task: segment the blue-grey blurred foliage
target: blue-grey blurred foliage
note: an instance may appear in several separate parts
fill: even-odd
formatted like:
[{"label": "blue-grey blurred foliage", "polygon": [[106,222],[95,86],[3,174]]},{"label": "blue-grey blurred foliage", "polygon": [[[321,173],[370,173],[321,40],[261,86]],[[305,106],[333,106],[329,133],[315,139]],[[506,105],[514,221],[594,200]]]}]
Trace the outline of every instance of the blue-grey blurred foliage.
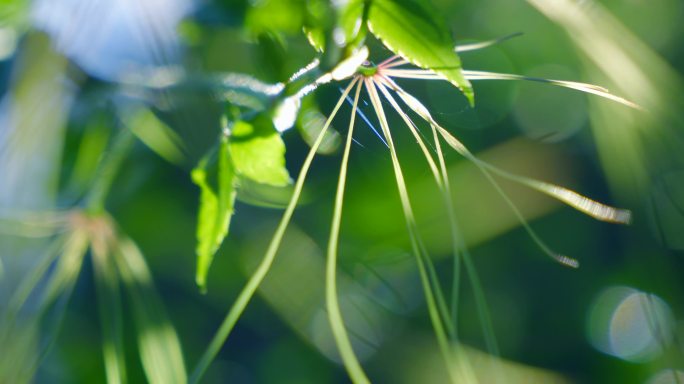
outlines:
[{"label": "blue-grey blurred foliage", "polygon": [[[507,193],[546,242],[581,261],[580,270],[565,269],[543,255],[496,192],[471,164],[454,154],[447,155],[457,216],[484,286],[505,369],[513,382],[573,382],[676,383],[675,375],[665,369],[684,369],[684,113],[682,71],[684,64],[684,4],[679,0],[596,0],[582,1],[434,0],[460,42],[489,39],[521,31],[525,35],[486,50],[461,54],[465,68],[598,83],[646,108],[637,112],[579,92],[532,83],[476,82],[477,105],[473,110],[455,88],[445,83],[407,80],[400,83],[427,104],[434,117],[475,152],[501,168],[569,187],[595,199],[634,211],[633,225],[619,226],[598,222],[529,189],[503,182]],[[216,74],[245,73],[267,83],[283,82],[317,55],[301,30],[317,16],[309,1],[297,0],[0,0],[0,215],[70,208],[80,204],[110,138],[122,129],[132,129],[139,138],[114,183],[106,208],[144,253],[182,345],[186,365],[192,368],[268,243],[280,215],[283,197],[259,190],[239,196],[229,235],[214,260],[205,296],[194,285],[197,191],[188,172],[216,140],[225,106],[220,93],[204,82]],[[340,245],[341,303],[355,346],[370,376],[381,382],[437,382],[445,378],[432,367],[439,363],[385,145],[360,120],[352,153]],[[206,383],[306,383],[347,382],[327,326],[323,300],[324,255],[340,158],[335,138],[314,163],[304,197],[272,271],[207,374]],[[85,267],[78,280],[55,343],[37,371],[36,383],[102,383],[105,377],[93,274]],[[452,277],[448,219],[426,163],[398,116],[390,116],[421,230],[443,281]],[[0,312],[20,280],[33,266],[46,241],[11,235],[0,224]],[[328,113],[341,94],[337,84],[323,86],[305,102],[297,126],[283,133],[290,173],[295,176],[308,149],[308,123]],[[459,319],[460,336],[470,348],[475,369],[488,383],[484,343],[472,288],[464,280]],[[127,354],[129,382],[144,382],[143,370],[133,352]],[[368,38],[372,61],[379,62],[391,54],[377,41]],[[129,318],[123,323],[125,345],[135,352],[135,330]],[[346,105],[332,126],[344,134],[351,109]],[[142,84],[171,84],[179,72],[190,81],[149,91]],[[370,101],[362,99],[360,110],[371,116]],[[13,352],[0,346],[0,357]]]}]

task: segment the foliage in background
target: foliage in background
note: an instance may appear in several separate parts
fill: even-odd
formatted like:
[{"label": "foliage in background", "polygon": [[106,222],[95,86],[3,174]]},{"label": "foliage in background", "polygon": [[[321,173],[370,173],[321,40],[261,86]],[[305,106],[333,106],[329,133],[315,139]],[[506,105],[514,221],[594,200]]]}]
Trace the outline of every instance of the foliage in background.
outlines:
[{"label": "foliage in background", "polygon": [[[569,44],[557,29],[524,6],[491,1],[492,11],[486,5],[396,0],[213,2],[193,7],[179,0],[162,7],[146,1],[136,8],[126,2],[112,6],[112,29],[147,21],[129,45],[113,42],[85,45],[78,40],[102,22],[86,4],[13,3],[2,16],[2,31],[25,37],[9,51],[6,68],[16,68],[2,108],[2,229],[3,300],[1,346],[17,353],[0,368],[0,377],[57,381],[140,381],[141,369],[149,382],[186,382],[184,360],[197,364],[189,381],[198,382],[216,355],[219,359],[207,372],[206,381],[332,381],[341,376],[336,363],[340,356],[352,380],[487,382],[557,382],[641,377],[676,382],[678,365],[681,349],[675,318],[682,285],[676,278],[677,253],[666,253],[650,236],[649,223],[666,246],[676,248],[681,234],[681,119],[680,76],[657,55],[631,35],[598,4],[528,2],[568,31],[585,56],[578,56],[593,80],[611,79],[635,104],[594,85],[498,73],[548,62],[569,66],[578,60],[569,49],[548,46],[535,50],[530,35]],[[518,95],[505,85],[472,87],[471,80],[538,80],[596,94],[637,109],[615,108],[602,101],[581,102],[577,127],[585,127],[590,113],[602,161],[617,197],[636,210],[636,226],[628,231],[588,225],[564,211],[543,219],[549,226],[527,222],[556,210],[556,205],[496,181],[492,175],[539,190],[601,220],[624,223],[630,216],[558,186],[515,175],[521,174],[567,183],[609,201],[584,134],[567,133],[571,139],[544,154],[542,144],[527,145],[510,141],[520,129],[545,129],[569,108],[564,95],[546,111],[540,89]],[[102,336],[81,332],[81,341],[103,348],[103,369],[88,355],[89,370],[76,371],[69,361],[83,361],[78,343],[68,351],[60,348],[92,314],[85,302],[91,290],[79,270],[91,259]],[[569,273],[516,253],[538,254],[531,242],[562,263],[575,266],[577,261],[551,251],[542,238],[587,261],[579,272]],[[497,36],[530,27],[509,49],[495,46],[500,40],[454,46],[449,24],[462,36]],[[118,227],[142,243],[154,274],[162,276],[161,290],[182,341],[184,353],[151,283],[151,274],[139,250]],[[119,283],[127,289],[137,327],[132,334],[123,319]],[[642,121],[658,132],[620,132],[609,138],[605,132],[627,122]],[[263,300],[252,305],[221,354],[223,343],[257,291]],[[71,28],[45,16],[71,12],[81,21]],[[617,283],[636,288],[605,299],[601,289]],[[335,154],[344,141],[341,170],[335,157],[311,164],[316,154]],[[624,336],[614,323],[622,317],[641,337]],[[468,165],[441,152],[441,141],[473,163]],[[136,343],[141,363],[131,365],[123,352]],[[232,308],[205,351],[226,301]],[[352,104],[348,129],[341,139],[346,122],[331,119]],[[282,213],[262,207],[286,209],[274,236],[267,223]],[[197,190],[200,201],[194,245],[192,219]],[[465,97],[433,83],[440,78],[458,87]],[[168,164],[131,142],[130,132]],[[644,253],[663,255],[643,271]],[[438,349],[427,335],[425,312],[437,337]],[[37,110],[54,117],[45,124],[28,114]],[[47,31],[58,52],[51,52],[38,30]],[[334,194],[332,231],[326,235],[331,201]],[[632,165],[625,171],[611,164],[622,159]],[[468,15],[485,15],[488,21],[477,25]],[[614,366],[614,358],[643,364]],[[190,273],[192,248],[197,256],[194,276]],[[86,48],[114,58],[87,56]],[[490,48],[462,59],[458,53]],[[682,32],[666,22],[669,36]],[[616,142],[628,150],[611,154]],[[658,7],[682,10],[662,0]],[[331,192],[339,169],[337,193]],[[25,65],[41,55],[49,59]],[[587,343],[582,336],[587,316]],[[310,185],[303,185],[311,166]],[[568,328],[567,337],[553,332]],[[489,164],[502,164],[514,174]],[[561,373],[537,370],[539,365]]]}]

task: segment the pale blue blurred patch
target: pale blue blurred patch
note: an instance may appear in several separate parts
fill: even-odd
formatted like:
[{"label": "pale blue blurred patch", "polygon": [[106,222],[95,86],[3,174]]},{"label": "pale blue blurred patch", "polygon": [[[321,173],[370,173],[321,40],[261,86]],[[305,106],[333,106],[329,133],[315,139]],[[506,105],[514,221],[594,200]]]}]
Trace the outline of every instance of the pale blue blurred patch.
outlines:
[{"label": "pale blue blurred patch", "polygon": [[191,0],[121,0],[117,1],[97,0],[36,0],[31,15],[32,22],[37,29],[44,31],[50,35],[57,50],[69,57],[91,75],[108,80],[114,80],[127,73],[149,70],[157,66],[178,62],[180,57],[179,36],[176,29],[180,21],[194,9],[195,2]]}]

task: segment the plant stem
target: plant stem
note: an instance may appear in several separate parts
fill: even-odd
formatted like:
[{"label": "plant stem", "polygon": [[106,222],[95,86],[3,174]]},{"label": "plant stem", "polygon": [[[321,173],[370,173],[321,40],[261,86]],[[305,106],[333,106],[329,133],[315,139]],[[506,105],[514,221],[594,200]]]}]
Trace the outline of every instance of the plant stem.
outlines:
[{"label": "plant stem", "polygon": [[263,259],[241,292],[229,311],[216,334],[197,364],[190,378],[190,384],[198,383],[201,378],[227,339],[239,318],[269,270],[272,264],[302,191],[307,174],[314,157],[334,117],[356,81],[352,81],[345,90],[310,150],[303,164],[297,179],[292,196],[266,252]]},{"label": "plant stem", "polygon": [[425,249],[419,236],[405,181],[391,135],[384,111],[373,80],[367,79],[365,83],[369,96],[378,116],[383,133],[389,146],[396,180],[405,219],[413,251],[416,259],[429,313],[439,348],[445,363],[450,380],[453,384],[459,382],[458,375],[453,366],[453,353],[447,337],[443,321],[440,315],[439,307],[436,300],[425,265],[427,256],[424,252]]},{"label": "plant stem", "polygon": [[[392,85],[390,80],[386,77],[380,76],[377,85],[379,89],[404,121],[420,147],[432,172],[436,183],[440,191],[444,192],[444,182],[443,182],[436,164],[422,138],[418,131],[418,129],[408,115],[401,109],[396,101],[388,91],[384,84]],[[427,270],[435,295],[440,312],[448,334],[454,341],[456,337],[455,321],[448,310],[440,282],[431,259],[427,256],[425,259]],[[422,252],[427,255],[427,250],[423,249]]]},{"label": "plant stem", "polygon": [[94,215],[103,213],[105,202],[114,180],[120,168],[134,141],[134,134],[128,129],[122,128],[115,138],[109,151],[106,152],[99,166],[99,170],[90,190],[85,199],[86,211]]},{"label": "plant stem", "polygon": [[[474,295],[478,313],[482,326],[482,330],[488,352],[492,355],[498,357],[499,353],[498,345],[494,331],[485,296],[478,274],[464,240],[460,235],[454,207],[451,198],[451,188],[448,173],[437,130],[433,124],[430,124],[432,130],[439,161],[443,182],[443,194],[450,224],[454,260],[453,261],[452,302],[451,315],[454,322],[455,331],[457,331],[458,310],[460,286],[461,264],[461,258],[465,265],[467,274],[473,288]],[[501,382],[500,371],[497,366],[495,366],[497,382]],[[452,336],[457,339],[457,333]]]},{"label": "plant stem", "polygon": [[360,83],[356,89],[348,133],[340,169],[339,179],[336,194],[334,210],[327,253],[326,276],[326,306],[330,324],[338,349],[351,380],[355,383],[370,383],[354,352],[344,324],[337,296],[336,273],[337,256],[338,244],[348,163],[357,106],[361,87]]}]

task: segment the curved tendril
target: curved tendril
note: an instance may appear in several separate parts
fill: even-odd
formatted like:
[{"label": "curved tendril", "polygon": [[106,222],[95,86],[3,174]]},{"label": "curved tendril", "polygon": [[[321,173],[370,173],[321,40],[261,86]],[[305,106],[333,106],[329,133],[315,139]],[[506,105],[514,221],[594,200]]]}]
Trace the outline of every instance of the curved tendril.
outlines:
[{"label": "curved tendril", "polygon": [[[466,268],[466,272],[470,281],[474,293],[477,310],[482,326],[482,331],[486,346],[489,353],[494,356],[500,356],[497,339],[494,331],[491,317],[482,285],[470,253],[464,241],[461,237],[458,230],[458,223],[455,214],[455,210],[451,198],[451,190],[448,173],[437,130],[435,126],[430,124],[432,130],[441,170],[444,183],[444,197],[453,238],[452,245],[454,248],[454,279],[452,289],[452,317],[456,322],[458,313],[457,314],[460,276],[460,262],[462,258]],[[501,372],[498,365],[494,367],[496,372],[497,382],[502,382],[501,377]]]},{"label": "curved tendril", "polygon": [[552,250],[539,236],[532,228],[524,217],[517,206],[503,190],[499,183],[493,177],[490,171],[492,166],[480,160],[473,155],[458,141],[447,131],[441,127],[437,126],[438,131],[449,145],[477,166],[497,192],[504,200],[532,239],[544,253],[563,265],[573,268],[579,268],[579,262],[575,259],[558,253]]},{"label": "curved tendril", "polygon": [[421,137],[415,124],[411,119],[399,106],[394,98],[388,91],[385,84],[389,84],[384,76],[380,76],[378,79],[377,86],[391,105],[403,120],[416,140],[424,155],[432,172],[436,182],[441,189],[442,183],[437,166],[428,149]]},{"label": "curved tendril", "polygon": [[518,208],[503,190],[497,181],[493,178],[489,167],[485,166],[486,163],[477,158],[458,140],[436,122],[422,103],[399,87],[398,85],[394,84],[395,90],[406,104],[419,115],[435,127],[447,143],[460,154],[468,159],[476,165],[506,203],[528,233],[531,238],[543,252],[558,262],[564,265],[575,268],[579,267],[579,262],[576,260],[567,256],[559,254],[553,251],[547,246],[530,226]]},{"label": "curved tendril", "polygon": [[336,271],[339,235],[346,180],[348,161],[351,147],[356,113],[361,87],[360,80],[355,93],[348,132],[340,169],[334,209],[327,254],[326,275],[326,305],[330,326],[345,367],[353,383],[370,383],[355,354],[344,324],[337,296]]},{"label": "curved tendril", "polygon": [[458,45],[453,49],[458,53],[484,49],[498,44],[499,44],[516,37],[522,36],[524,34],[521,32],[517,32],[497,38],[489,40],[478,42]]},{"label": "curved tendril", "polygon": [[405,181],[397,155],[384,111],[373,79],[365,78],[364,82],[368,93],[379,120],[383,132],[389,145],[397,186],[408,231],[414,255],[415,255],[430,317],[438,344],[450,378],[453,383],[459,382],[458,378],[459,374],[455,369],[453,362],[454,355],[446,334],[445,329],[434,294],[426,266],[426,256],[423,252],[424,248],[418,233]]},{"label": "curved tendril", "polygon": [[476,157],[458,140],[446,130],[437,124],[424,106],[419,101],[399,87],[396,83],[392,82],[391,84],[406,104],[427,121],[434,125],[440,132],[442,136],[446,135],[445,140],[459,153],[500,176],[527,186],[565,203],[570,206],[598,220],[614,223],[623,224],[629,224],[631,220],[631,212],[628,210],[620,209],[603,204],[588,198],[578,193],[563,187],[518,175],[502,170]]},{"label": "curved tendril", "polygon": [[198,383],[202,376],[221,348],[230,334],[233,328],[271,266],[301,194],[308,171],[313,160],[333,119],[353,86],[357,83],[358,79],[354,79],[347,87],[334,108],[316,140],[312,145],[301,169],[294,188],[292,197],[289,202],[277,229],[261,262],[241,292],[226,316],[219,329],[198,363],[190,379],[190,383]]},{"label": "curved tendril", "polygon": [[[483,323],[483,332],[488,349],[491,354],[498,356],[498,346],[486,302],[483,289],[471,258],[458,233],[458,227],[451,198],[451,191],[448,174],[437,131],[433,124],[430,124],[440,167],[439,173],[433,169],[433,174],[442,194],[448,213],[451,231],[454,260],[454,280],[452,286],[451,333],[455,341],[457,334],[457,307],[460,270],[460,256],[462,252],[466,266],[466,270],[477,299],[478,315]],[[410,118],[396,103],[391,95],[386,90],[385,85],[392,87],[392,81],[384,76],[380,76],[383,84],[380,88],[398,113],[402,116],[421,146],[425,155],[432,167],[432,158],[422,142],[421,137],[414,132],[415,126]]]},{"label": "curved tendril", "polygon": [[[488,80],[525,81],[544,83],[595,95],[624,105],[637,110],[645,110],[641,106],[633,102],[613,94],[607,89],[597,85],[579,82],[560,80],[532,77],[514,74],[497,73],[482,71],[464,70],[463,74],[466,79],[471,81]],[[423,80],[444,80],[444,78],[430,70],[420,69],[385,69],[381,72],[387,76],[398,78],[416,79]]]},{"label": "curved tendril", "polygon": [[[404,121],[413,135],[422,151],[432,171],[434,179],[440,190],[443,188],[443,183],[436,165],[427,147],[421,137],[414,123],[406,113],[402,110],[383,84],[387,80],[378,75],[376,84],[386,98]],[[429,275],[443,320],[446,325],[447,331],[451,338],[455,338],[456,332],[454,322],[450,315],[438,277],[431,259],[428,255],[426,258],[426,264]],[[422,249],[423,252],[426,256],[428,253],[426,249]]]}]

